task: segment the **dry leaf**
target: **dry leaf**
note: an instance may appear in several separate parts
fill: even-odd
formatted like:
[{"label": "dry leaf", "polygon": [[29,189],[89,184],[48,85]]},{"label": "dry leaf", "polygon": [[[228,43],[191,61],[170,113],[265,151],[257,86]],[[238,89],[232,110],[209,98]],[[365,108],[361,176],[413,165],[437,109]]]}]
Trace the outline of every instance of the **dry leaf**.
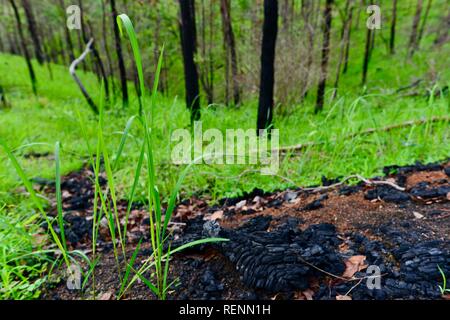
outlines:
[{"label": "dry leaf", "polygon": [[223,210],[219,210],[215,212],[211,215],[207,217],[205,217],[205,220],[219,220],[223,219],[223,214],[224,214]]},{"label": "dry leaf", "polygon": [[107,292],[102,294],[101,294],[99,298],[99,300],[110,300],[112,296],[112,292]]},{"label": "dry leaf", "polygon": [[243,200],[239,202],[235,205],[236,209],[240,209],[244,207],[245,206],[247,201],[245,200]]},{"label": "dry leaf", "polygon": [[346,262],[345,260],[346,269],[344,272],[343,277],[348,278],[352,278],[355,273],[365,269],[369,266],[366,264],[364,264],[365,259],[366,261],[366,256],[360,255],[350,257]]},{"label": "dry leaf", "polygon": [[342,301],[347,300],[351,300],[353,299],[349,296],[345,295],[337,295],[336,298],[336,300],[340,300]]}]

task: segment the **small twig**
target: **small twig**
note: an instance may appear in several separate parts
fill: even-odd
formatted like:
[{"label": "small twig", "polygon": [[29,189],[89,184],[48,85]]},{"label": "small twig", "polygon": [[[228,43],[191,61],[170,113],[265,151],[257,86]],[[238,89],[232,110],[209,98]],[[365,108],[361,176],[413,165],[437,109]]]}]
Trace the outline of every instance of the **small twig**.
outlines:
[{"label": "small twig", "polygon": [[79,87],[88,104],[94,112],[94,113],[98,114],[99,112],[97,107],[79,78],[76,74],[75,70],[77,65],[85,59],[87,55],[91,52],[91,47],[93,43],[94,39],[92,37],[87,44],[86,47],[85,51],[81,54],[79,58],[75,59],[71,64],[69,68],[69,71],[71,75]]},{"label": "small twig", "polygon": [[300,261],[301,261],[311,267],[325,274],[334,278],[342,280],[347,282],[350,281],[361,281],[365,279],[371,278],[378,278],[383,276],[387,273],[375,276],[372,275],[363,277],[358,277],[346,278],[333,274],[322,269],[312,264],[301,257],[298,257]]},{"label": "small twig", "polygon": [[346,296],[348,296],[356,287],[360,285],[363,279],[360,279],[356,284],[349,289],[345,295]]}]

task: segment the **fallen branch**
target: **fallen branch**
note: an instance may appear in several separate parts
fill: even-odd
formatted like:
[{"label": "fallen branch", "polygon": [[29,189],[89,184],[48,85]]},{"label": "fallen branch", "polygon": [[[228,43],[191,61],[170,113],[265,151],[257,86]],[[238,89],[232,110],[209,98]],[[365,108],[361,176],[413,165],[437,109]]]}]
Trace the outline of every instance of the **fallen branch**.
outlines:
[{"label": "fallen branch", "polygon": [[[389,126],[380,129],[374,128],[370,128],[364,131],[360,132],[354,133],[347,135],[339,139],[350,139],[354,138],[358,136],[362,136],[372,134],[376,132],[387,132],[395,129],[424,124],[429,123],[442,122],[446,121],[450,121],[450,116],[443,116],[439,117],[434,117],[427,119],[413,120],[402,123]],[[282,152],[295,151],[299,151],[309,147],[325,144],[325,142],[307,142],[307,143],[281,147],[277,149],[273,149],[274,152],[278,151]],[[337,137],[330,140],[333,141],[338,141]]]},{"label": "fallen branch", "polygon": [[69,71],[71,75],[79,87],[88,104],[93,111],[97,114],[99,113],[98,109],[96,105],[92,99],[84,86],[81,81],[76,74],[75,70],[76,70],[77,65],[85,59],[87,55],[91,52],[91,47],[93,43],[93,38],[91,38],[87,44],[86,47],[85,51],[81,54],[79,58],[75,59],[71,64],[69,68]]}]

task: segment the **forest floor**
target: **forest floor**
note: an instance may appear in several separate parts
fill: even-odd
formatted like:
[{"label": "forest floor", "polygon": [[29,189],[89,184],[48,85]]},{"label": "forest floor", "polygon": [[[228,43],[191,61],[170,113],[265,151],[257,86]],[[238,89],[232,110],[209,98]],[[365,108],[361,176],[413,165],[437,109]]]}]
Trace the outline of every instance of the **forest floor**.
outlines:
[{"label": "forest floor", "polygon": [[[450,160],[439,163],[384,167],[384,176],[351,185],[323,178],[321,187],[287,190],[269,193],[257,189],[238,198],[225,198],[212,207],[206,201],[194,197],[178,205],[171,226],[173,248],[192,240],[218,235],[231,240],[223,243],[198,246],[174,255],[169,274],[170,281],[176,280],[168,295],[169,299],[416,299],[449,298],[441,295],[439,288],[443,281],[438,265],[447,275],[450,271],[450,242],[447,234],[450,229]],[[66,235],[71,248],[90,254],[91,240],[92,193],[91,170],[86,167],[65,177],[62,182],[66,225]],[[115,259],[107,226],[102,226],[98,243],[100,258],[95,270],[95,292],[90,278],[83,291],[69,290],[63,280],[48,282],[43,294],[43,299],[115,299],[120,287]],[[127,256],[131,256],[139,240],[144,239],[134,265],[137,269],[151,253],[148,228],[148,212],[138,205],[132,209],[129,223]],[[138,281],[125,292],[122,299],[155,299],[149,289]],[[368,288],[367,270],[374,267],[380,272],[380,287],[373,289]],[[43,193],[51,194],[54,190],[53,185],[41,185]],[[121,219],[126,211],[126,202],[119,205]]]}]

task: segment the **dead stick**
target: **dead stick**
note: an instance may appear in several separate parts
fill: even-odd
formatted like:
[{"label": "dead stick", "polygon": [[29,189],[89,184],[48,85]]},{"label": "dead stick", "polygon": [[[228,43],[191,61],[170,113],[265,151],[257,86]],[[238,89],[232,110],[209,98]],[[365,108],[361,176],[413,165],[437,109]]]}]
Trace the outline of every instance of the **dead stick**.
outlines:
[{"label": "dead stick", "polygon": [[85,59],[87,55],[91,52],[91,46],[93,43],[93,38],[91,38],[87,44],[86,47],[85,51],[81,54],[79,58],[75,59],[71,64],[69,70],[70,73],[73,78],[78,85],[80,89],[88,104],[94,112],[95,114],[99,114],[98,109],[96,105],[85,88],[81,81],[76,74],[75,70],[76,70],[77,65]]},{"label": "dead stick", "polygon": [[[444,116],[440,117],[433,117],[429,119],[412,120],[402,123],[389,126],[379,129],[374,128],[370,128],[364,131],[344,136],[342,139],[350,139],[359,136],[369,135],[378,131],[385,132],[400,128],[429,123],[448,121],[450,121],[450,116]],[[293,151],[299,151],[304,149],[308,147],[320,145],[324,144],[326,142],[306,142],[308,143],[294,145],[290,146],[281,147],[273,150],[274,152],[278,151],[282,152]],[[333,141],[338,141],[337,137],[330,140]]]}]

